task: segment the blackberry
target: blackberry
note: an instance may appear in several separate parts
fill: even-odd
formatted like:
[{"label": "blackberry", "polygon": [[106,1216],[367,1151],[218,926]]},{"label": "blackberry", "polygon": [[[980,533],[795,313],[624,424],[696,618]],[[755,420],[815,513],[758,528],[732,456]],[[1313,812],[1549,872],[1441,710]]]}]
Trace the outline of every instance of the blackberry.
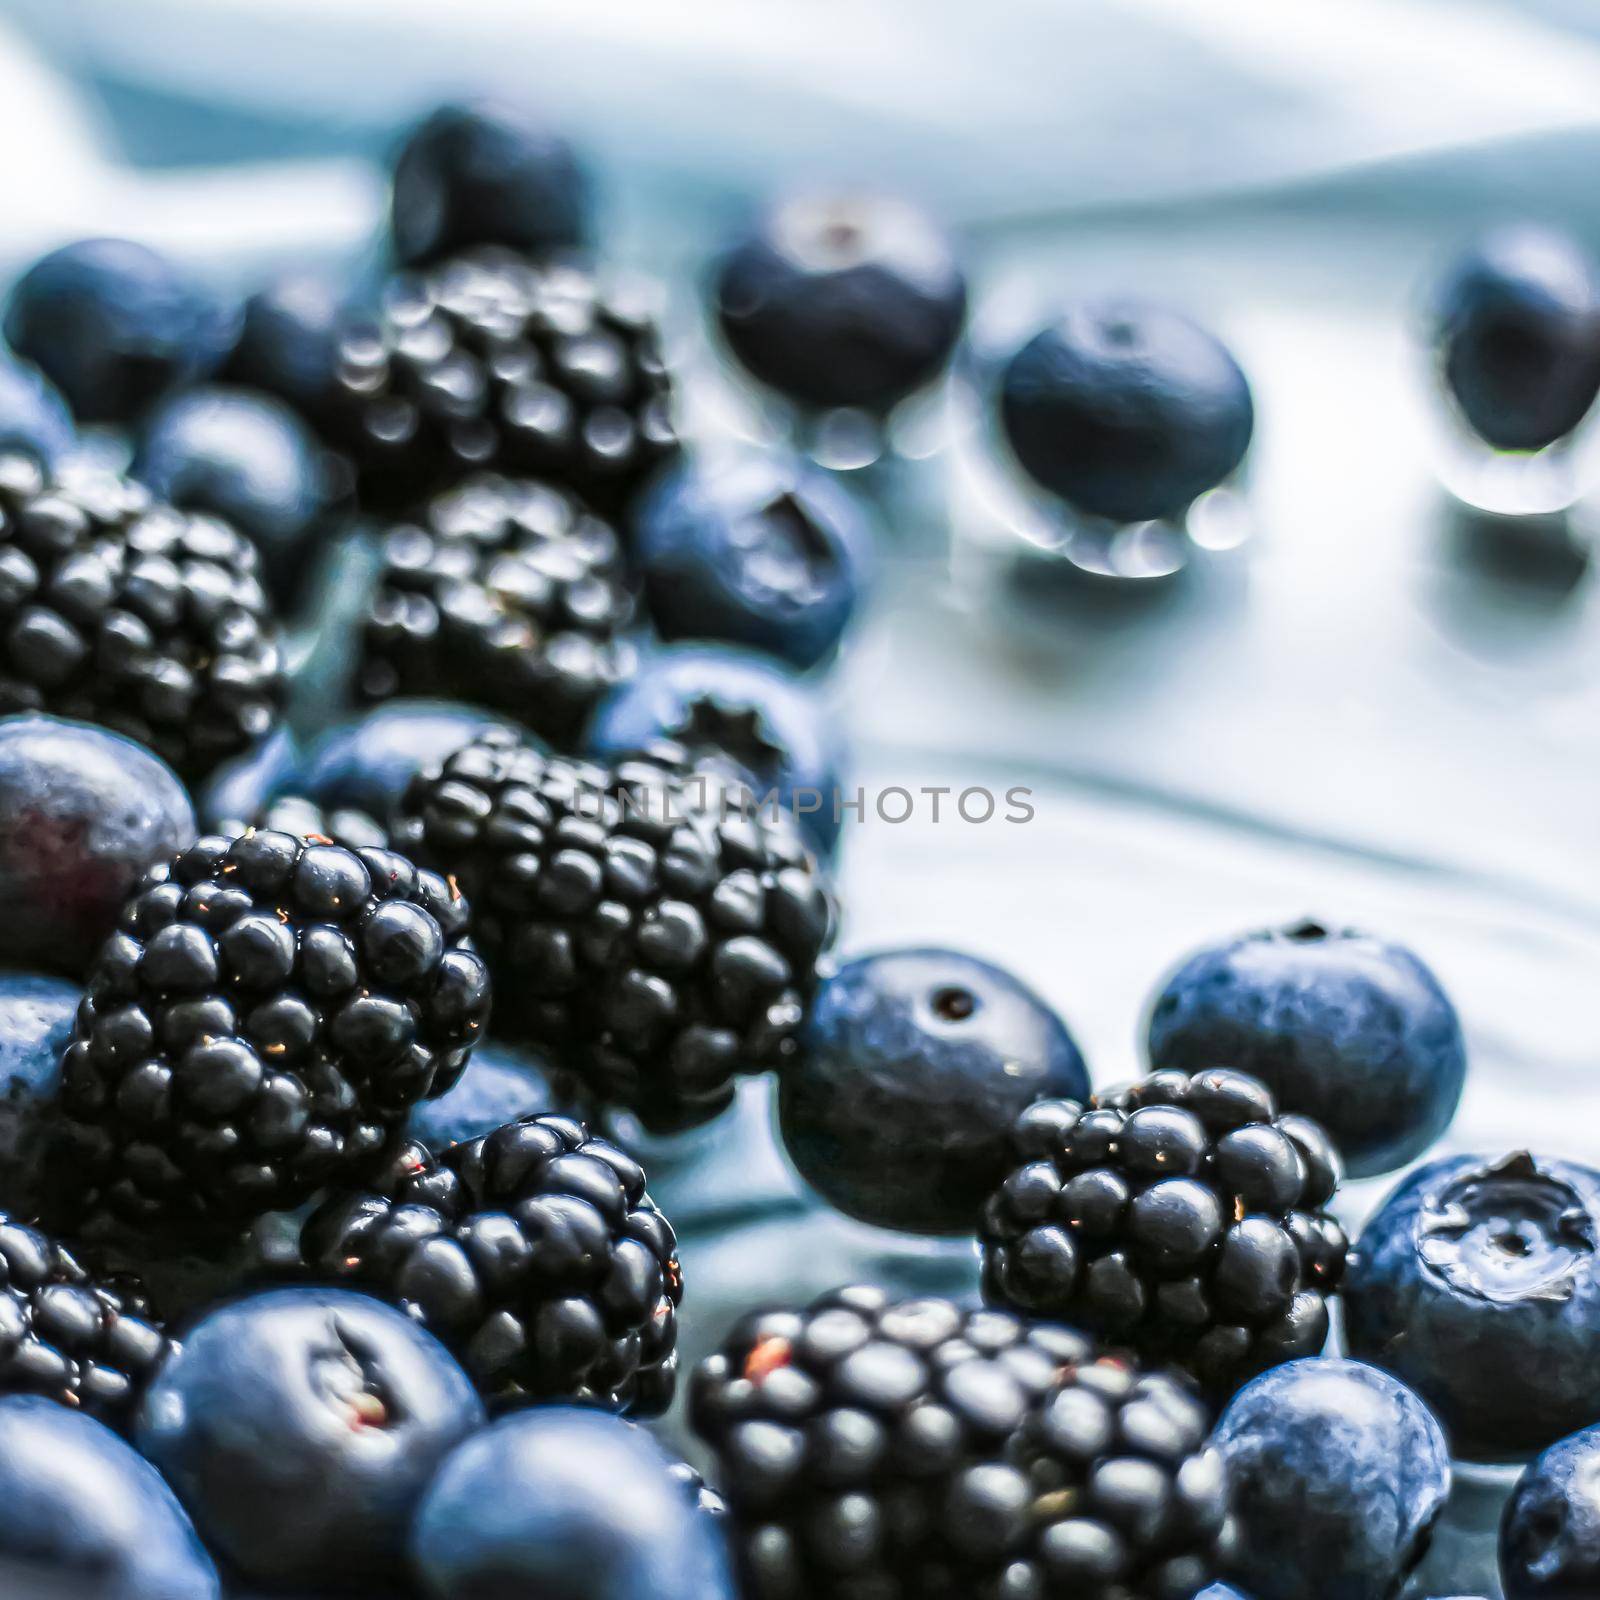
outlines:
[{"label": "blackberry", "polygon": [[473,902],[475,936],[496,979],[508,1035],[546,1047],[603,1101],[632,1109],[654,1131],[703,1123],[729,1103],[736,1073],[763,1070],[791,1060],[812,989],[816,959],[832,936],[832,900],[788,813],[753,800],[729,768],[689,765],[673,747],[608,768],[544,754],[505,729],[489,729],[409,788],[394,822],[396,846],[454,876]]},{"label": "blackberry", "polygon": [[169,1344],[157,1323],[150,1319],[134,1284],[96,1281],[64,1247],[42,1232],[0,1213],[0,1396],[23,1393],[46,1396],[116,1427],[125,1424]]},{"label": "blackberry", "polygon": [[626,677],[633,650],[619,637],[633,610],[613,529],[570,496],[543,483],[482,476],[435,498],[417,523],[394,528],[384,540],[382,570],[365,621],[357,689],[369,701],[404,696],[456,699],[508,711],[546,738],[570,743],[602,694]]},{"label": "blackberry", "polygon": [[283,672],[275,626],[257,572],[257,553],[246,538],[216,518],[184,513],[158,502],[142,486],[110,474],[70,468],[53,478],[28,454],[0,453],[0,712],[41,711],[113,728],[152,748],[187,778],[199,776],[266,733],[281,697]]},{"label": "blackberry", "polygon": [[1319,1124],[1299,1115],[1279,1115],[1272,1095],[1257,1078],[1221,1069],[1189,1074],[1168,1070],[1081,1104],[1066,1100],[1040,1100],[1021,1114],[1012,1133],[1017,1164],[988,1203],[982,1228],[984,1289],[990,1302],[1068,1321],[1133,1346],[1143,1357],[1184,1365],[1216,1396],[1228,1394],[1247,1378],[1279,1362],[1321,1352],[1329,1327],[1328,1300],[1343,1275],[1348,1242],[1337,1222],[1323,1210],[1342,1176],[1338,1154]]},{"label": "blackberry", "polygon": [[1187,1600],[1212,1574],[1228,1515],[1226,1480],[1219,1457],[1205,1446],[1206,1412],[1182,1382],[1097,1353],[1088,1338],[1070,1329],[932,1298],[891,1303],[882,1289],[854,1287],[827,1294],[804,1311],[749,1316],[693,1374],[689,1418],[716,1455],[749,1600],[926,1600]]},{"label": "blackberry", "polygon": [[574,1120],[549,1113],[527,1116],[434,1157],[418,1142],[403,1145],[372,1188],[329,1198],[306,1222],[301,1251],[312,1271],[392,1300],[450,1347],[486,1397],[502,1405],[529,1400],[572,1399],[642,1415],[657,1415],[671,1402],[676,1372],[676,1314],[683,1289],[673,1230],[645,1192],[644,1173],[630,1157]]},{"label": "blackberry", "polygon": [[541,266],[510,251],[491,248],[462,254],[421,273],[399,273],[389,280],[375,317],[354,321],[341,332],[331,400],[341,443],[356,461],[362,498],[369,508],[405,509],[477,468],[548,478],[606,509],[622,506],[650,472],[677,450],[669,378],[653,322],[643,306],[603,291],[589,274],[573,265]]},{"label": "blackberry", "polygon": [[274,831],[250,831],[239,837],[206,836],[149,875],[92,968],[63,1069],[64,1131],[78,1214],[108,1213],[134,1223],[236,1224],[269,1210],[291,1208],[327,1182],[377,1154],[417,1100],[450,1087],[487,1020],[488,974],[466,937],[469,909],[453,886],[390,850],[348,849]]}]

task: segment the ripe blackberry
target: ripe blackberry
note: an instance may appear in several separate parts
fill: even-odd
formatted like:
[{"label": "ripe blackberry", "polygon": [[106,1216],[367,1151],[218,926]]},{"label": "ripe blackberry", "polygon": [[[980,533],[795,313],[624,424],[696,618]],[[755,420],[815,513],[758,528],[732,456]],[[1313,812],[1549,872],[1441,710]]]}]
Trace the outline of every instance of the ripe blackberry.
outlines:
[{"label": "ripe blackberry", "polygon": [[488,1399],[502,1403],[570,1398],[641,1415],[657,1415],[671,1402],[676,1372],[676,1312],[683,1289],[673,1230],[645,1192],[643,1171],[627,1154],[572,1119],[549,1113],[527,1116],[434,1157],[418,1142],[404,1144],[371,1188],[329,1198],[306,1222],[301,1251],[312,1271],[392,1300],[449,1346]]},{"label": "ripe blackberry", "polygon": [[365,621],[358,687],[364,698],[437,697],[491,706],[512,713],[544,737],[570,743],[600,696],[626,676],[633,650],[619,637],[633,611],[616,537],[610,527],[564,492],[537,482],[482,476],[435,498],[417,523],[394,528],[384,540],[382,570]]},{"label": "ripe blackberry", "polygon": [[475,936],[494,975],[511,1035],[547,1048],[603,1101],[628,1107],[655,1131],[703,1123],[728,1104],[736,1073],[774,1067],[791,1058],[814,982],[815,961],[832,934],[833,908],[827,888],[787,812],[755,804],[729,769],[686,765],[671,748],[609,768],[546,755],[505,729],[490,729],[410,786],[394,822],[396,846],[456,878],[473,903]]},{"label": "ripe blackberry", "polygon": [[469,909],[453,886],[386,849],[349,850],[274,831],[250,831],[239,837],[206,836],[148,876],[94,965],[63,1067],[62,1104],[77,1212],[106,1212],[136,1223],[235,1224],[265,1211],[293,1207],[331,1179],[374,1157],[415,1101],[450,1087],[487,1020],[487,972],[466,937]]},{"label": "ripe blackberry", "polygon": [[180,512],[155,500],[144,487],[106,473],[71,469],[51,478],[29,454],[0,453],[0,712],[43,711],[113,728],[152,748],[187,778],[199,776],[266,733],[281,695],[283,674],[275,626],[257,574],[257,554],[248,540],[219,519]]},{"label": "ripe blackberry", "polygon": [[349,325],[340,336],[332,401],[342,442],[356,461],[362,498],[367,507],[405,508],[478,468],[546,478],[605,508],[621,507],[648,474],[678,448],[672,421],[670,383],[653,322],[644,307],[603,292],[590,275],[573,265],[542,267],[512,252],[491,248],[463,254],[421,273],[399,273],[388,282],[377,316]]},{"label": "ripe blackberry", "polygon": [[1324,1209],[1342,1175],[1338,1154],[1319,1125],[1300,1115],[1279,1116],[1272,1095],[1260,1081],[1238,1072],[1214,1070],[1193,1074],[1167,1070],[1088,1102],[1039,1101],[1019,1117],[1012,1137],[1018,1164],[988,1203],[983,1226],[985,1296],[993,1303],[1068,1321],[1133,1346],[1144,1358],[1183,1364],[1216,1396],[1231,1393],[1244,1379],[1281,1361],[1320,1353],[1329,1330],[1328,1300],[1343,1274],[1348,1240]]},{"label": "ripe blackberry", "polygon": [[1223,1464],[1205,1445],[1205,1410],[1180,1382],[1098,1354],[1084,1334],[933,1298],[891,1303],[880,1289],[856,1287],[827,1294],[803,1312],[767,1312],[747,1317],[693,1375],[690,1422],[713,1449],[729,1506],[730,1532],[751,1600],[1189,1600],[1212,1574],[1228,1511]]},{"label": "ripe blackberry", "polygon": [[141,1298],[125,1284],[97,1283],[64,1247],[42,1232],[0,1213],[0,1394],[37,1394],[53,1399],[117,1427],[126,1422],[169,1343],[157,1324],[147,1318]]}]

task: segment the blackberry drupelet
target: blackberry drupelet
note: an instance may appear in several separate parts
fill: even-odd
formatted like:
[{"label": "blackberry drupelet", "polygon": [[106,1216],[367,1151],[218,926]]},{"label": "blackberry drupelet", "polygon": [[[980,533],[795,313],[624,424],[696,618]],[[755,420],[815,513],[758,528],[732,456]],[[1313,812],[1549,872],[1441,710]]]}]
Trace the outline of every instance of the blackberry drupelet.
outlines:
[{"label": "blackberry drupelet", "polygon": [[634,653],[620,636],[633,610],[613,529],[570,496],[543,483],[482,476],[435,498],[416,523],[394,528],[384,540],[382,571],[365,619],[358,689],[367,700],[387,700],[399,695],[453,699],[494,707],[515,715],[544,738],[572,742],[599,698],[626,676]]},{"label": "blackberry drupelet", "polygon": [[400,273],[390,280],[375,317],[352,322],[342,333],[336,362],[333,402],[340,442],[356,460],[361,496],[367,507],[405,509],[477,468],[541,477],[576,491],[595,506],[616,509],[678,445],[671,416],[671,386],[653,322],[644,306],[603,291],[588,273],[572,265],[542,267],[510,251],[490,248],[455,257],[423,273]]},{"label": "blackberry drupelet", "polygon": [[1188,1599],[1212,1577],[1228,1514],[1225,1473],[1206,1443],[1205,1410],[1180,1381],[1098,1354],[1086,1336],[1066,1328],[932,1298],[892,1303],[879,1288],[853,1287],[824,1296],[803,1312],[767,1312],[747,1317],[693,1375],[690,1421],[714,1451],[729,1506],[730,1533],[751,1600],[1120,1600]]},{"label": "blackberry drupelet", "polygon": [[107,473],[72,469],[52,478],[30,455],[0,453],[0,712],[41,711],[106,726],[146,744],[186,777],[196,778],[266,733],[281,695],[283,672],[275,626],[257,572],[257,556],[249,540],[216,518],[184,513],[158,502],[141,486]]},{"label": "blackberry drupelet", "polygon": [[673,1230],[645,1192],[643,1171],[627,1154],[570,1118],[546,1113],[524,1118],[432,1157],[420,1143],[403,1144],[371,1188],[330,1198],[310,1217],[302,1234],[302,1254],[314,1273],[388,1297],[443,1341],[456,1355],[486,1398],[503,1405],[533,1400],[571,1399],[647,1416],[664,1411],[672,1399],[676,1370],[676,1312],[683,1290]]},{"label": "blackberry drupelet", "polygon": [[250,831],[239,837],[206,836],[149,876],[94,966],[63,1067],[64,1153],[78,1216],[108,1211],[126,1221],[194,1229],[240,1223],[265,1211],[293,1207],[326,1183],[376,1157],[417,1100],[450,1087],[486,1023],[489,999],[487,971],[466,937],[469,909],[453,885],[390,850],[346,849],[275,831]]},{"label": "blackberry drupelet", "polygon": [[1343,1275],[1348,1242],[1337,1222],[1323,1210],[1342,1174],[1338,1154],[1320,1126],[1302,1115],[1281,1116],[1266,1086],[1242,1073],[1213,1069],[1192,1075],[1167,1070],[1082,1105],[1068,1100],[1039,1101],[1020,1116],[1012,1137],[1018,1164],[988,1203],[983,1226],[985,1294],[992,1303],[1066,1320],[1131,1346],[1144,1357],[1188,1367],[1212,1395],[1223,1398],[1251,1375],[1280,1362],[1321,1352],[1330,1325],[1327,1302]]},{"label": "blackberry drupelet", "polygon": [[124,1425],[169,1345],[158,1324],[148,1318],[137,1290],[126,1283],[97,1282],[66,1249],[41,1231],[0,1214],[0,1395],[37,1393],[114,1426]]},{"label": "blackberry drupelet", "polygon": [[394,822],[396,846],[455,878],[474,904],[474,934],[496,980],[506,1036],[545,1047],[604,1101],[632,1109],[654,1131],[706,1122],[730,1102],[735,1074],[777,1066],[792,1058],[814,981],[815,962],[832,935],[832,897],[787,812],[755,803],[730,768],[687,764],[673,747],[610,768],[546,755],[505,729],[490,729],[446,761],[441,771],[414,779]]}]

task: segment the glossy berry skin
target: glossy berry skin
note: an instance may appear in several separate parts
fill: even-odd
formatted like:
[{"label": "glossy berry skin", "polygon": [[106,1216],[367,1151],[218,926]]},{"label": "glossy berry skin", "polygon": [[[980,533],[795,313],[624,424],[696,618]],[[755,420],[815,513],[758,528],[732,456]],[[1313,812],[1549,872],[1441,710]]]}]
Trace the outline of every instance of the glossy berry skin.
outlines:
[{"label": "glossy berry skin", "polygon": [[391,205],[391,232],[396,258],[405,265],[424,265],[474,245],[502,245],[535,257],[581,249],[589,239],[592,203],[588,178],[571,145],[513,106],[482,101],[439,107],[409,132],[395,160]]},{"label": "glossy berry skin", "polygon": [[1504,1509],[1500,1528],[1499,1569],[1505,1600],[1583,1600],[1600,1590],[1600,1427],[1589,1427],[1553,1444],[1528,1465],[1519,1478]]},{"label": "glossy berry skin", "polygon": [[263,578],[274,597],[284,605],[300,593],[332,495],[333,479],[322,449],[305,424],[280,401],[236,389],[211,387],[186,392],[160,405],[145,422],[130,472],[160,497],[179,508],[219,516],[251,538],[260,556]]},{"label": "glossy berry skin", "polygon": [[871,569],[871,532],[857,503],[828,476],[788,459],[760,456],[721,467],[685,464],[649,492],[637,515],[633,547],[651,620],[663,638],[715,640],[766,652],[803,671],[829,660],[859,606]]},{"label": "glossy berry skin", "polygon": [[0,1209],[24,1216],[37,1215],[41,1201],[42,1160],[60,1081],[60,1059],[68,1043],[82,991],[74,984],[54,978],[7,973],[0,974]]},{"label": "glossy berry skin", "polygon": [[1218,1400],[1270,1365],[1321,1352],[1329,1330],[1328,1304],[1344,1272],[1347,1243],[1341,1228],[1326,1211],[1342,1172],[1328,1136],[1309,1118],[1280,1114],[1261,1081],[1221,1069],[1188,1075],[1169,1070],[1087,1102],[1039,1101],[1021,1112],[1013,1132],[1013,1168],[984,1209],[984,1294],[990,1302],[1086,1328],[1151,1360],[1184,1366]]},{"label": "glossy berry skin", "polygon": [[1468,1060],[1457,1011],[1432,972],[1406,948],[1361,933],[1304,921],[1223,942],[1194,954],[1168,979],[1154,1001],[1148,1035],[1151,1066],[1191,1071],[1220,1063],[1251,1073],[1268,1084],[1285,1108],[1314,1117],[1336,1141],[1352,1176],[1366,1177],[1397,1169],[1427,1150],[1447,1129],[1460,1098]]},{"label": "glossy berry skin", "polygon": [[130,423],[166,391],[204,378],[224,359],[236,332],[236,315],[212,292],[175,263],[143,245],[120,239],[90,239],[64,246],[37,261],[15,285],[5,319],[5,336],[14,351],[37,365],[63,395],[80,423]]},{"label": "glossy berry skin", "polygon": [[1121,299],[1075,303],[1012,356],[999,381],[998,408],[1006,437],[1021,467],[1042,486],[1083,512],[1120,523],[1181,516],[1200,494],[1222,483],[1244,459],[1253,431],[1253,402],[1246,377],[1229,351],[1214,335],[1178,312],[1160,305]]},{"label": "glossy berry skin", "polygon": [[1293,1361],[1259,1377],[1237,1394],[1218,1422],[1212,1441],[1226,1461],[1239,1529],[1230,1576],[1256,1600],[1389,1600],[1419,1561],[1451,1488],[1450,1457],[1442,1429],[1423,1403],[1399,1381],[1358,1361],[1329,1359]]},{"label": "glossy berry skin", "polygon": [[9,913],[0,920],[0,962],[81,975],[114,927],[125,901],[148,869],[193,840],[196,820],[187,794],[173,771],[140,745],[108,731],[50,717],[24,715],[0,719],[0,901]]},{"label": "glossy berry skin", "polygon": [[321,421],[327,404],[336,363],[339,331],[347,310],[347,289],[333,276],[301,269],[284,273],[250,294],[243,302],[237,340],[217,376],[221,383],[259,391],[286,403],[308,419]]},{"label": "glossy berry skin", "polygon": [[345,1291],[295,1288],[254,1294],[210,1312],[193,1325],[146,1395],[135,1429],[135,1444],[173,1486],[206,1541],[243,1578],[262,1585],[340,1588],[395,1579],[401,1570],[408,1519],[439,1462],[483,1421],[482,1407],[466,1376],[433,1337],[388,1306]]},{"label": "glossy berry skin", "polygon": [[490,1133],[525,1116],[552,1111],[570,1115],[578,1110],[580,1098],[570,1078],[535,1056],[491,1042],[476,1046],[461,1076],[443,1096],[421,1102],[412,1109],[406,1135],[437,1155],[450,1147]]},{"label": "glossy berry skin", "polygon": [[719,332],[734,356],[757,380],[802,406],[820,409],[847,407],[883,413],[937,376],[953,351],[965,317],[968,285],[948,239],[914,207],[888,198],[799,196],[775,207],[715,262],[711,280],[712,308]]},{"label": "glossy berry skin", "polygon": [[1450,1157],[1410,1173],[1367,1224],[1359,1240],[1345,1290],[1346,1342],[1351,1354],[1393,1372],[1426,1400],[1449,1431],[1455,1451],[1501,1460],[1537,1449],[1600,1418],[1600,1404],[1589,1376],[1600,1361],[1600,1172],[1570,1163],[1546,1161],[1521,1152],[1500,1158]]},{"label": "glossy berry skin", "polygon": [[863,1222],[920,1233],[973,1233],[987,1199],[1008,1173],[1013,1124],[1035,1099],[1087,1099],[1090,1084],[1083,1057],[1064,1024],[1044,1001],[1003,969],[952,950],[912,948],[849,961],[821,983],[795,1060],[779,1078],[779,1119],[785,1147],[804,1178],[838,1209]]},{"label": "glossy berry skin", "polygon": [[[43,1600],[72,1595],[103,1595],[120,1600],[220,1600],[222,1585],[186,1514],[158,1472],[101,1423],[39,1397],[0,1397],[0,1499],[7,1511],[0,1523],[0,1589],[23,1600],[38,1592]],[[45,1586],[35,1592],[28,1580]]]},{"label": "glossy berry skin", "polygon": [[736,1593],[717,1523],[687,1495],[671,1461],[647,1434],[612,1416],[558,1405],[506,1417],[458,1447],[444,1463],[418,1509],[411,1533],[412,1560],[425,1600],[485,1600],[523,1594],[543,1600],[733,1600]]},{"label": "glossy berry skin", "polygon": [[1600,390],[1600,267],[1574,239],[1552,229],[1524,224],[1498,228],[1472,243],[1447,271],[1433,293],[1433,341],[1443,384],[1463,419],[1487,443],[1501,450],[1538,450],[1557,442],[1580,424]]},{"label": "glossy berry skin", "polygon": [[229,831],[225,824],[260,816],[276,795],[293,790],[303,755],[291,729],[280,722],[264,737],[239,756],[218,766],[195,791],[195,806],[202,832]]},{"label": "glossy berry skin", "polygon": [[782,803],[793,812],[819,856],[832,857],[845,815],[835,800],[855,798],[843,793],[845,758],[842,738],[815,691],[777,663],[747,650],[677,645],[646,656],[632,680],[613,691],[597,708],[584,743],[589,754],[608,759],[640,752],[665,739],[695,754],[720,752],[751,776],[758,796],[776,789]]},{"label": "glossy berry skin", "polygon": [[0,356],[0,450],[24,449],[31,452],[52,469],[66,457],[77,441],[71,414],[57,390],[32,365]]}]

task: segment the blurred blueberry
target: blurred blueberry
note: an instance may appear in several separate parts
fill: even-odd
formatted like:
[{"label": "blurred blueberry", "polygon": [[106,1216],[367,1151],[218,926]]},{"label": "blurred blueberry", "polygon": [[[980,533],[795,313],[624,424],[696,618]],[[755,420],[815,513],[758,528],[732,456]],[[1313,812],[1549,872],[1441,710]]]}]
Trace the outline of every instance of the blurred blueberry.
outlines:
[{"label": "blurred blueberry", "polygon": [[584,1108],[572,1083],[548,1064],[519,1050],[490,1042],[475,1047],[460,1078],[443,1096],[418,1103],[411,1112],[406,1134],[434,1151],[484,1135],[526,1115],[554,1111],[582,1116]]},{"label": "blurred blueberry", "polygon": [[1256,1600],[1389,1600],[1425,1551],[1426,1537],[1449,1496],[1451,1477],[1446,1440],[1435,1418],[1412,1392],[1389,1375],[1357,1361],[1316,1357],[1282,1364],[1246,1385],[1227,1406],[1212,1439],[1227,1461],[1238,1535],[1231,1573]]},{"label": "blurred blueberry", "polygon": [[506,1417],[457,1448],[438,1472],[417,1513],[412,1536],[413,1562],[428,1600],[489,1600],[516,1595],[543,1600],[734,1600],[735,1591],[718,1523],[695,1504],[673,1473],[673,1462],[644,1431],[602,1412],[555,1405]]},{"label": "blurred blueberry", "polygon": [[130,423],[165,392],[206,377],[219,365],[234,341],[238,317],[220,298],[175,263],[143,245],[120,239],[89,239],[64,246],[39,260],[15,283],[5,321],[5,335],[15,352],[34,362],[61,391],[80,423]]},{"label": "blurred blueberry", "polygon": [[1547,1448],[1522,1472],[1505,1507],[1500,1532],[1499,1565],[1505,1600],[1589,1600],[1600,1592],[1600,1427],[1590,1427]]},{"label": "blurred blueberry", "polygon": [[195,798],[200,827],[206,831],[259,817],[273,798],[292,789],[299,770],[300,752],[291,730],[281,724],[242,755],[214,770],[199,788]]},{"label": "blurred blueberry", "polygon": [[1011,1132],[1018,1114],[1037,1098],[1086,1099],[1090,1086],[1084,1059],[1064,1024],[1048,1005],[1010,973],[970,956],[942,949],[906,949],[857,958],[823,981],[816,995],[797,1060],[779,1076],[780,1125],[785,1146],[801,1174],[836,1208],[863,1222],[920,1233],[975,1233],[984,1202],[1005,1177],[1012,1158]]},{"label": "blurred blueberry", "polygon": [[967,282],[948,238],[913,206],[890,199],[805,196],[779,204],[722,255],[713,268],[712,299],[717,324],[732,354],[757,380],[803,406],[822,409],[846,407],[883,413],[939,375],[959,338],[967,306]]},{"label": "blurred blueberry", "polygon": [[317,419],[326,405],[337,358],[338,337],[348,306],[345,286],[334,275],[299,269],[286,272],[246,297],[243,303],[237,339],[218,376],[225,383],[256,389],[285,402],[308,418]]},{"label": "blurred blueberry", "polygon": [[1433,337],[1445,386],[1468,424],[1489,444],[1505,450],[1538,450],[1567,435],[1584,418],[1600,389],[1600,268],[1583,248],[1561,232],[1525,224],[1500,227],[1477,240],[1453,263],[1433,293]]},{"label": "blurred blueberry", "polygon": [[1284,1109],[1312,1116],[1334,1137],[1354,1178],[1395,1170],[1427,1150],[1448,1127],[1459,1101],[1466,1072],[1465,1045],[1456,1011],[1432,972],[1409,950],[1370,936],[1308,920],[1232,939],[1194,954],[1168,979],[1155,1000],[1148,1033],[1151,1066],[1192,1071],[1223,1065],[1256,1075],[1274,1091]]},{"label": "blurred blueberry", "polygon": [[401,1571],[407,1523],[438,1462],[483,1421],[483,1407],[466,1376],[436,1340],[401,1313],[375,1300],[342,1290],[291,1288],[255,1294],[213,1310],[188,1330],[146,1394],[135,1425],[135,1442],[174,1487],[210,1547],[248,1582],[279,1587],[378,1585]]},{"label": "blurred blueberry", "polygon": [[872,559],[872,534],[861,507],[830,477],[787,458],[752,457],[719,469],[686,464],[658,484],[639,510],[633,547],[653,622],[663,638],[717,640],[765,651],[804,671],[831,657],[857,608]]},{"label": "blurred blueberry", "polygon": [[832,856],[843,819],[835,801],[842,796],[843,744],[818,699],[798,678],[767,658],[744,651],[714,647],[671,646],[645,658],[633,680],[612,692],[596,711],[585,741],[590,754],[611,757],[638,752],[663,739],[675,741],[694,751],[721,750],[755,778],[759,793],[774,789],[794,807],[818,855]]},{"label": "blurred blueberry", "polygon": [[0,907],[0,963],[81,975],[115,926],[125,900],[150,866],[173,855],[196,837],[191,801],[175,774],[143,746],[105,730],[49,717],[24,715],[0,719]]},{"label": "blurred blueberry", "polygon": [[11,1395],[0,1400],[0,1592],[16,1600],[31,1596],[82,1596],[86,1600],[217,1600],[222,1591],[214,1567],[184,1512],[157,1471],[103,1424],[44,1397]]},{"label": "blurred blueberry", "polygon": [[60,1083],[60,1063],[83,992],[75,985],[59,979],[0,972],[0,1211],[16,1216],[38,1216],[42,1200],[42,1165],[51,1126],[54,1098]]},{"label": "blurred blueberry", "polygon": [[57,466],[75,444],[75,431],[70,412],[60,394],[35,367],[0,355],[0,450],[27,449],[52,469]]},{"label": "blurred blueberry", "polygon": [[1194,1600],[1248,1600],[1247,1596],[1237,1589],[1226,1583],[1215,1583],[1200,1591]]},{"label": "blurred blueberry", "polygon": [[208,387],[181,393],[158,406],[143,426],[130,472],[163,499],[183,509],[220,516],[251,538],[260,554],[263,578],[275,599],[286,606],[302,591],[313,567],[316,541],[325,530],[333,486],[327,457],[315,437],[295,413],[276,399],[235,389]]},{"label": "blurred blueberry", "polygon": [[1224,481],[1243,460],[1252,436],[1254,415],[1250,387],[1234,357],[1215,336],[1173,309],[1133,300],[1114,299],[1076,303],[1019,349],[1003,370],[997,399],[1005,433],[1020,466],[1042,486],[1085,513],[1121,522],[1180,517],[1200,494]]},{"label": "blurred blueberry", "polygon": [[590,235],[591,194],[587,175],[570,145],[515,107],[480,101],[467,105],[443,105],[410,131],[398,153],[393,173],[391,223],[395,254],[404,265],[423,264],[475,245],[501,245],[536,256],[583,248]]},{"label": "blurred blueberry", "polygon": [[1503,1459],[1543,1447],[1576,1428],[1600,1420],[1600,1393],[1593,1376],[1600,1367],[1600,1171],[1519,1153],[1495,1161],[1473,1156],[1449,1157],[1415,1170],[1390,1195],[1362,1232],[1344,1287],[1346,1342],[1351,1355],[1388,1369],[1416,1390],[1437,1412],[1458,1452]]}]

